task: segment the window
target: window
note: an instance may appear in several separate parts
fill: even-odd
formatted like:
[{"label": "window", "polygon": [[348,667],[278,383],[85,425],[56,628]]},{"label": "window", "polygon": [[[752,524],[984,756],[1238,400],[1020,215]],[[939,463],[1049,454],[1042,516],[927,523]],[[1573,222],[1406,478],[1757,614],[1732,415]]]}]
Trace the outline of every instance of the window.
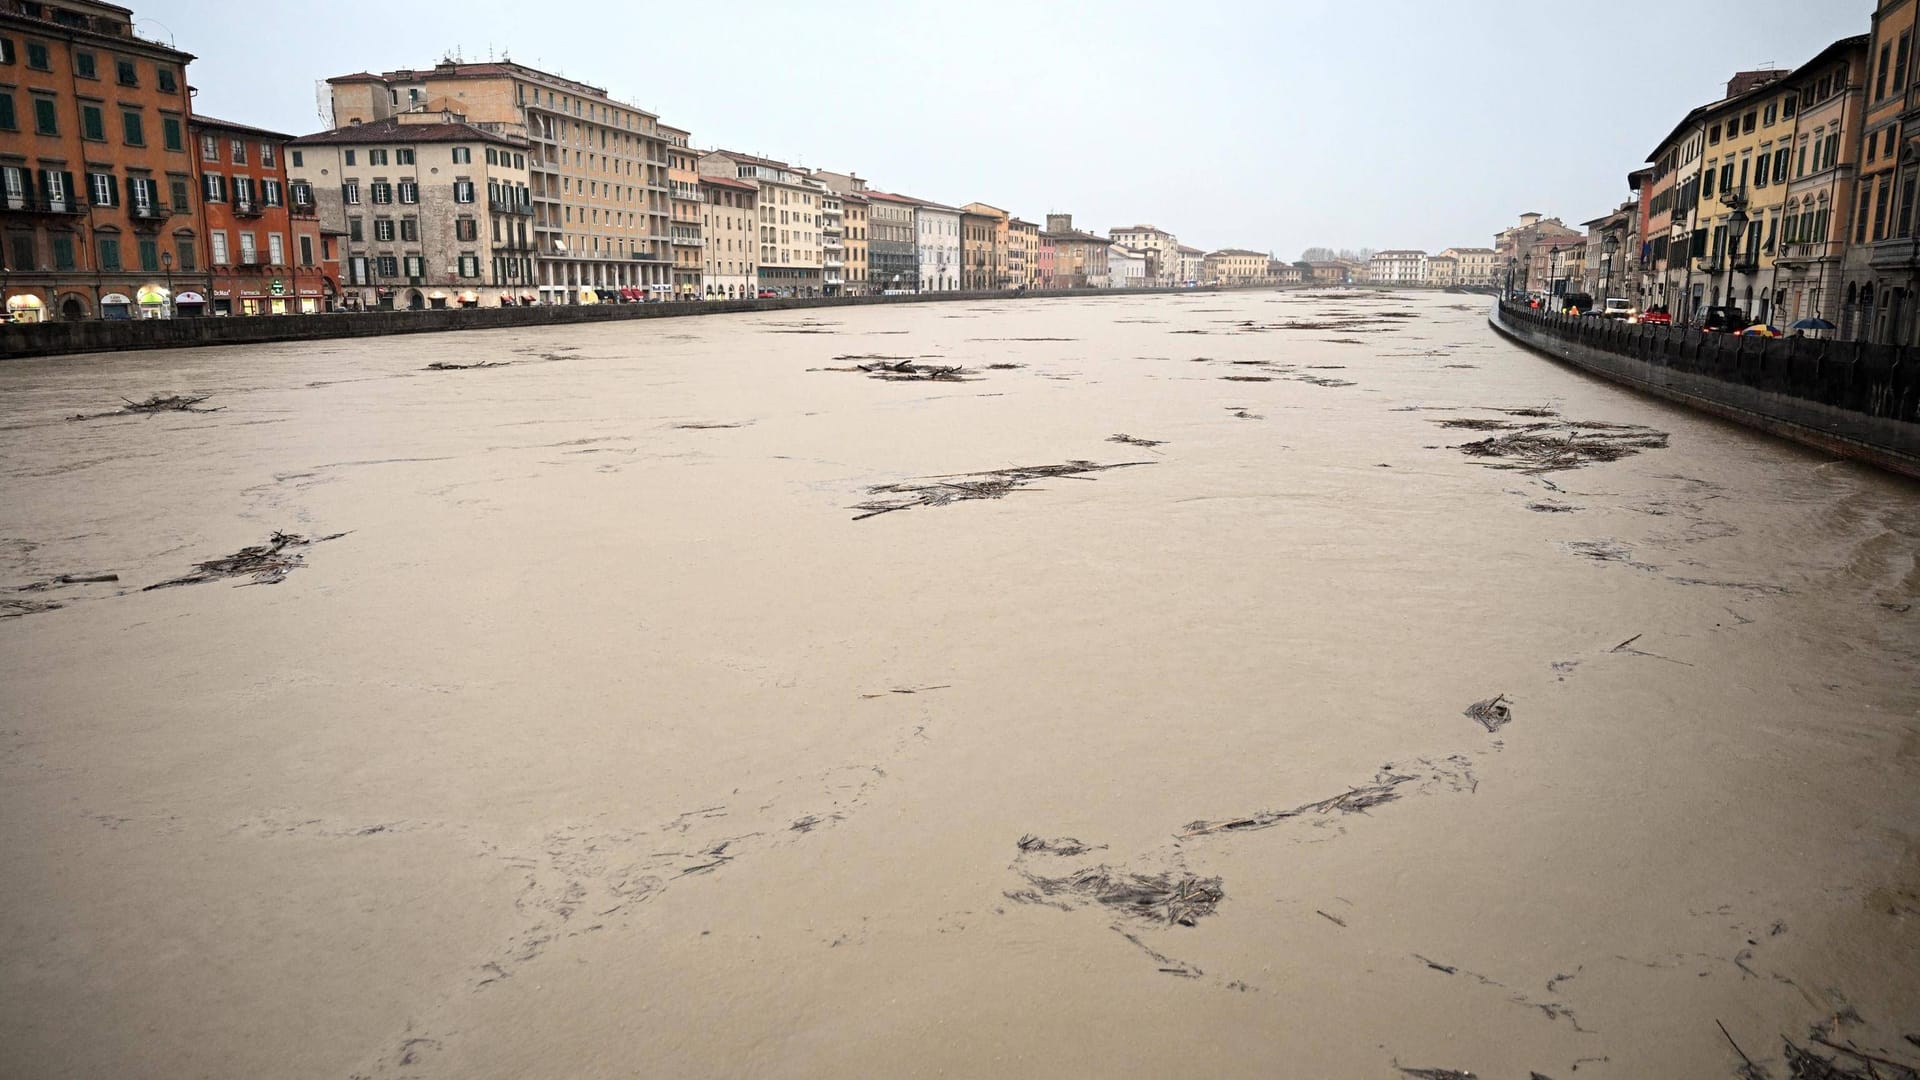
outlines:
[{"label": "window", "polygon": [[1714,193],[1714,187],[1718,170],[1710,166],[1703,173],[1703,179],[1701,193],[1701,197],[1703,201],[1711,198]]},{"label": "window", "polygon": [[105,271],[117,271],[122,269],[120,255],[119,238],[113,235],[97,235],[98,269]]},{"label": "window", "polygon": [[71,271],[76,268],[74,241],[72,235],[56,234],[50,237],[54,266],[56,270]]},{"label": "window", "polygon": [[1788,94],[1783,99],[1781,105],[1781,114],[1783,119],[1790,119],[1795,116],[1797,100],[1796,95],[1792,94]]},{"label": "window", "polygon": [[1791,160],[1791,148],[1781,148],[1776,154],[1773,169],[1773,182],[1777,184],[1787,182]]},{"label": "window", "polygon": [[290,150],[291,165],[295,168],[300,168],[304,167],[304,162],[303,151],[299,150]]},{"label": "window", "polygon": [[399,201],[404,204],[418,204],[418,183],[411,180],[403,180],[398,183]]},{"label": "window", "polygon": [[268,242],[269,264],[278,266],[286,265],[283,234],[271,232],[268,236]]},{"label": "window", "polygon": [[157,191],[155,181],[149,178],[134,178],[130,177],[127,182],[128,201],[137,214],[144,216],[153,216],[157,210]]},{"label": "window", "polygon": [[103,112],[99,105],[83,103],[80,106],[83,138],[94,141],[105,141]]},{"label": "window", "polygon": [[364,230],[363,219],[358,216],[348,218],[348,225],[349,241],[357,243],[364,241]]},{"label": "window", "polygon": [[205,174],[203,178],[204,192],[204,198],[206,202],[215,203],[226,201],[227,189],[226,177],[219,174]]},{"label": "window", "polygon": [[27,45],[27,66],[32,69],[42,71],[51,71],[49,48],[45,43],[29,41]]},{"label": "window", "polygon": [[463,241],[472,241],[477,240],[477,220],[468,217],[456,218],[456,239]]},{"label": "window", "polygon": [[35,113],[35,130],[38,135],[58,135],[58,127],[54,98],[36,95],[33,100]]},{"label": "window", "polygon": [[1882,176],[1878,185],[1875,203],[1873,227],[1874,240],[1886,239],[1886,229],[1891,191],[1890,176]]},{"label": "window", "polygon": [[1878,101],[1886,96],[1888,82],[1891,44],[1882,45],[1878,58],[1878,62],[1874,100]]},{"label": "window", "polygon": [[358,180],[349,180],[342,184],[343,203],[350,205],[360,205],[361,199]]},{"label": "window", "polygon": [[17,270],[30,270],[38,265],[35,255],[34,235],[30,233],[16,233],[9,236],[11,247],[9,268]]},{"label": "window", "polygon": [[189,194],[190,188],[190,183],[185,177],[172,177],[170,181],[170,191],[173,210],[186,213],[190,208]]},{"label": "window", "polygon": [[375,218],[375,242],[392,242],[395,238],[395,224],[393,220],[388,218]]},{"label": "window", "polygon": [[395,163],[402,165],[410,165],[415,164],[415,151],[409,148],[401,148],[395,150]]},{"label": "window", "polygon": [[1775,124],[1778,116],[1778,104],[1770,102],[1766,107],[1763,115],[1762,126],[1771,126]]},{"label": "window", "polygon": [[144,146],[143,118],[142,114],[136,110],[123,110],[123,134],[126,145],[133,146]]},{"label": "window", "polygon": [[375,204],[391,204],[393,200],[393,189],[392,184],[386,181],[373,181],[370,186],[371,201]]},{"label": "window", "polygon": [[218,162],[218,150],[217,141],[213,135],[201,135],[201,157],[204,162]]},{"label": "window", "polygon": [[1722,166],[1720,177],[1720,187],[1723,194],[1734,190],[1734,164],[1731,160]]},{"label": "window", "polygon": [[283,204],[281,183],[277,180],[271,179],[261,180],[262,192],[262,202],[269,207],[277,207]]},{"label": "window", "polygon": [[419,238],[418,220],[413,217],[405,217],[400,220],[400,240],[407,242],[418,242]]},{"label": "window", "polygon": [[388,165],[388,155],[386,149],[371,149],[367,151],[368,164],[371,166]]},{"label": "window", "polygon": [[210,233],[211,261],[215,266],[224,266],[230,262],[226,232],[217,230]]},{"label": "window", "polygon": [[411,280],[417,281],[425,277],[425,267],[424,260],[421,256],[411,255],[406,257],[406,276]]},{"label": "window", "polygon": [[456,203],[469,204],[475,202],[475,184],[469,180],[455,180],[454,185],[454,194]]},{"label": "window", "polygon": [[10,65],[15,62],[15,54],[12,39],[0,36],[0,64]]},{"label": "window", "polygon": [[293,181],[289,186],[293,205],[297,208],[312,207],[314,202],[310,184],[305,181]]},{"label": "window", "polygon": [[276,163],[274,145],[262,142],[260,146],[260,162],[263,167],[275,167]]},{"label": "window", "polygon": [[73,55],[74,68],[75,72],[79,77],[91,79],[97,78],[96,58],[94,54],[90,52],[76,50]]},{"label": "window", "polygon": [[110,173],[96,173],[87,174],[90,198],[95,206],[110,208],[118,204],[118,186],[115,177]]},{"label": "window", "polygon": [[165,150],[179,152],[184,150],[183,122],[179,117],[163,117],[163,142]]},{"label": "window", "polygon": [[160,90],[167,93],[175,93],[178,89],[175,71],[169,67],[156,66],[156,81]]},{"label": "window", "polygon": [[119,85],[132,87],[138,85],[136,64],[131,60],[125,59],[116,59],[116,66],[117,80]]},{"label": "window", "polygon": [[255,235],[251,232],[240,232],[239,237],[239,246],[240,262],[244,265],[253,265],[258,263],[258,257],[255,240]]},{"label": "window", "polygon": [[462,254],[459,258],[459,273],[461,277],[476,278],[480,276],[480,266],[479,259],[476,255],[468,254]]},{"label": "window", "polygon": [[309,235],[302,235],[298,238],[299,242],[300,265],[309,266],[314,265],[313,250],[313,237]]},{"label": "window", "polygon": [[0,130],[9,131],[17,130],[17,120],[12,92],[5,90],[0,90]]},{"label": "window", "polygon": [[377,258],[378,274],[384,278],[393,278],[399,275],[399,261],[396,256],[388,255],[382,255]]},{"label": "window", "polygon": [[1898,40],[1892,84],[1892,89],[1896,92],[1906,87],[1910,32],[1903,32]]},{"label": "window", "polygon": [[158,243],[155,239],[148,237],[142,237],[137,241],[138,254],[141,271],[156,271],[160,269]]},{"label": "window", "polygon": [[[451,150],[453,164],[471,164],[471,150],[467,147],[456,147]],[[491,160],[495,153],[490,148],[488,154],[490,164],[495,162]]]}]

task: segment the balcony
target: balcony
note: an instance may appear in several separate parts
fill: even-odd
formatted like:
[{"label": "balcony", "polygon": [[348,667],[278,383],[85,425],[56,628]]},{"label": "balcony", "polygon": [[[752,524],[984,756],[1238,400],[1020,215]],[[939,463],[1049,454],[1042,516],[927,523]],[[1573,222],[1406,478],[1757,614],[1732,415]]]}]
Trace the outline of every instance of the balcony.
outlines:
[{"label": "balcony", "polygon": [[86,213],[86,208],[78,199],[70,197],[65,199],[53,200],[31,195],[7,195],[0,198],[0,206],[9,211],[26,213],[64,215],[76,215]]},{"label": "balcony", "polygon": [[829,257],[824,259],[822,265],[827,268],[831,269],[844,267],[844,260]]},{"label": "balcony", "polygon": [[169,208],[156,204],[135,204],[129,206],[128,211],[129,217],[136,222],[159,222],[168,219],[171,215]]},{"label": "balcony", "polygon": [[1744,273],[1753,273],[1759,269],[1760,263],[1757,255],[1749,254],[1736,255],[1732,262],[1732,267],[1735,272]]},{"label": "balcony", "polygon": [[261,217],[265,211],[263,205],[255,201],[249,200],[235,200],[232,204],[232,213],[238,217]]},{"label": "balcony", "polygon": [[290,205],[290,211],[293,217],[310,218],[317,216],[317,205],[310,199],[303,200],[295,199]]},{"label": "balcony", "polygon": [[1816,242],[1787,244],[1782,246],[1780,254],[1776,261],[1783,268],[1799,266],[1814,260],[1839,258],[1844,252],[1845,244],[1835,242]]},{"label": "balcony", "polygon": [[529,203],[524,204],[508,200],[493,199],[489,198],[489,208],[492,212],[506,214],[526,216],[531,216],[533,212],[533,206]]},{"label": "balcony", "polygon": [[704,247],[704,238],[698,237],[676,236],[671,237],[671,241],[675,246],[694,247]]},{"label": "balcony", "polygon": [[663,263],[672,261],[669,257],[651,252],[634,251],[630,253],[630,259],[634,261]]},{"label": "balcony", "polygon": [[1720,273],[1726,268],[1719,258],[1705,257],[1698,260],[1698,268],[1700,272],[1710,274]]}]

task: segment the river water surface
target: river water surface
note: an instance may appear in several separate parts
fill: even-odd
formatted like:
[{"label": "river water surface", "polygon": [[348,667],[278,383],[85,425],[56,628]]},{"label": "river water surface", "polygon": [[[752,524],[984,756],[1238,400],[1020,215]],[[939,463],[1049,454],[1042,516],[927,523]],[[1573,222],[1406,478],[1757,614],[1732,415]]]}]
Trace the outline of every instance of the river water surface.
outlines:
[{"label": "river water surface", "polygon": [[[1399,1077],[1399,1067],[1514,1077],[1731,1077],[1741,1050],[1781,1074],[1782,1035],[1920,1061],[1920,853],[1920,488],[1590,380],[1497,339],[1477,297],[1251,293],[950,303],[10,362],[0,366],[0,590],[0,719],[0,1076],[418,1078],[1038,1076]],[[1458,446],[1532,431],[1625,455],[1542,474]],[[282,532],[306,539],[251,565],[267,573],[144,591]],[[961,381],[880,380],[847,355],[964,365]],[[205,411],[90,416],[164,392],[206,396]],[[957,477],[1076,461],[1124,469]]]}]

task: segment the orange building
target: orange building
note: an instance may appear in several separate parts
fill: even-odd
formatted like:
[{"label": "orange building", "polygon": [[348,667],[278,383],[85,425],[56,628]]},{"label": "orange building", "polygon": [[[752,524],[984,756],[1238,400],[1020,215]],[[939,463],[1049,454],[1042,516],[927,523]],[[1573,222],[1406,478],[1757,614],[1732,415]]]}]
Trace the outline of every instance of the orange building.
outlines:
[{"label": "orange building", "polygon": [[290,136],[195,114],[190,121],[205,230],[205,263],[210,273],[209,315],[311,314],[335,308],[339,294],[339,266],[334,237],[322,235],[314,194],[304,181],[290,184],[287,173]]},{"label": "orange building", "polygon": [[130,9],[86,0],[0,0],[0,212],[0,282],[9,314],[19,318],[164,317],[173,313],[169,286],[197,295],[207,286],[201,255],[203,237],[188,130],[190,98],[185,71],[192,55],[134,35]]}]

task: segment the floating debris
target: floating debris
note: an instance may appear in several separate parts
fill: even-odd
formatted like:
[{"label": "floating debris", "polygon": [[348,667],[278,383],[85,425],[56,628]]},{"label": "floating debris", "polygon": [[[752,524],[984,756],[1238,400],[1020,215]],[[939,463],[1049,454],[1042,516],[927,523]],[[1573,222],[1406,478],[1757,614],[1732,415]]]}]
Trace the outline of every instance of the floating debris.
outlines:
[{"label": "floating debris", "polygon": [[1577,511],[1582,508],[1576,506],[1549,501],[1527,503],[1526,508],[1531,511],[1546,513],[1564,513]]},{"label": "floating debris", "polygon": [[984,366],[989,370],[1013,370],[1025,368],[1027,365],[1015,362],[996,362]]},{"label": "floating debris", "polygon": [[1506,434],[1460,445],[1457,449],[1471,457],[1504,459],[1486,467],[1538,473],[1569,470],[1597,462],[1613,462],[1646,450],[1667,448],[1669,434],[1642,426],[1589,422],[1542,422]]},{"label": "floating debris", "polygon": [[[461,363],[438,361],[427,365],[423,370],[438,371],[467,370],[501,367],[510,365],[511,361],[479,361],[468,363]],[[561,359],[561,357],[544,357],[544,359]]]},{"label": "floating debris", "polygon": [[746,426],[752,421],[744,421],[740,422],[695,422],[683,423],[674,425],[675,429],[688,430],[701,430],[734,429]]},{"label": "floating debris", "polygon": [[1229,375],[1220,377],[1228,381],[1253,382],[1269,382],[1274,381],[1273,376]]},{"label": "floating debris", "polygon": [[1512,422],[1479,418],[1454,418],[1435,422],[1444,428],[1463,429],[1482,431],[1493,431],[1512,430],[1521,426]]},{"label": "floating debris", "polygon": [[1022,852],[1050,854],[1060,856],[1075,856],[1095,850],[1104,850],[1107,845],[1089,845],[1075,838],[1067,837],[1044,839],[1032,834],[1025,834],[1017,842],[1018,847]]},{"label": "floating debris", "polygon": [[153,394],[146,399],[138,402],[122,397],[124,405],[117,409],[105,412],[86,414],[75,414],[65,418],[70,422],[133,414],[150,416],[165,412],[211,413],[221,411],[221,407],[205,408],[197,407],[208,399],[208,395],[191,396],[172,394],[167,395]]},{"label": "floating debris", "polygon": [[1131,445],[1146,448],[1151,448],[1166,444],[1164,440],[1158,440],[1141,438],[1122,433],[1117,433],[1110,436],[1107,441],[1117,443]]},{"label": "floating debris", "polygon": [[868,488],[868,495],[891,497],[872,500],[850,507],[861,512],[853,520],[857,521],[886,513],[920,507],[938,507],[960,501],[1001,498],[1010,492],[1024,488],[1039,480],[1055,477],[1090,479],[1086,474],[1153,463],[1149,462],[1125,462],[1105,464],[1076,460],[1060,465],[1018,467],[979,473],[930,477],[921,482],[876,485]]},{"label": "floating debris", "polygon": [[1324,814],[1335,811],[1343,813],[1360,813],[1398,798],[1397,788],[1403,784],[1415,780],[1414,776],[1384,770],[1377,774],[1372,783],[1351,789],[1338,795],[1304,804],[1289,810],[1265,811],[1244,817],[1219,821],[1199,820],[1189,823],[1179,835],[1184,838],[1226,832],[1253,831],[1272,827],[1290,819],[1309,814]]},{"label": "floating debris", "polygon": [[20,617],[59,609],[65,606],[58,602],[27,599],[0,599],[0,618]]},{"label": "floating debris", "polygon": [[1464,715],[1481,724],[1489,733],[1496,732],[1512,720],[1511,710],[1505,695],[1501,694],[1494,698],[1475,702],[1464,711]]},{"label": "floating debris", "polygon": [[267,544],[247,547],[232,555],[196,564],[193,573],[147,586],[142,591],[202,583],[237,577],[251,577],[250,581],[241,584],[277,584],[293,569],[303,564],[303,556],[298,549],[345,536],[341,533],[312,538],[274,531]]},{"label": "floating debris", "polygon": [[958,365],[935,365],[919,364],[910,358],[888,357],[836,357],[836,359],[870,359],[870,363],[857,363],[851,367],[822,369],[832,371],[858,371],[884,381],[973,381],[966,369]]},{"label": "floating debris", "polygon": [[1477,1080],[1476,1074],[1470,1072],[1447,1069],[1431,1068],[1412,1068],[1396,1066],[1401,1073],[1416,1080]]},{"label": "floating debris", "polygon": [[1022,872],[1038,893],[1010,894],[1010,898],[1032,903],[1039,898],[1058,898],[1083,905],[1098,904],[1135,919],[1170,925],[1194,926],[1200,918],[1213,914],[1224,897],[1220,877],[1204,878],[1188,873],[1140,874],[1123,872],[1101,864],[1057,879]]}]

